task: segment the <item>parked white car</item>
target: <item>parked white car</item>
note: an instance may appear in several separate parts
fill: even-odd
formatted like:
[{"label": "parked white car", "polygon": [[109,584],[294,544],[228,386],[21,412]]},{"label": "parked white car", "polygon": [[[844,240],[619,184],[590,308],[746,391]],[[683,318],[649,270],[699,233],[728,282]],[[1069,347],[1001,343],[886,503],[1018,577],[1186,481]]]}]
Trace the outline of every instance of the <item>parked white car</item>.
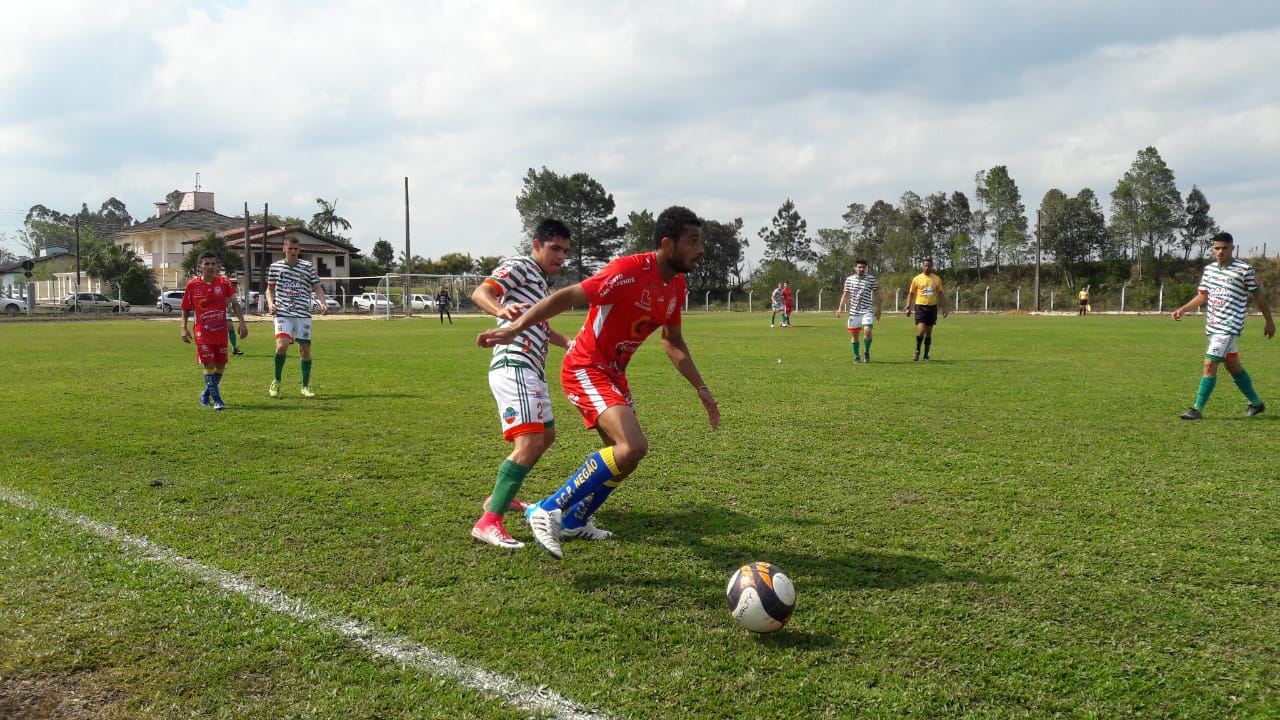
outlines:
[{"label": "parked white car", "polygon": [[155,307],[165,313],[169,313],[180,309],[184,294],[183,290],[176,290],[172,291],[165,291],[160,295]]},{"label": "parked white car", "polygon": [[26,305],[25,301],[19,298],[7,297],[0,297],[0,312],[12,315],[15,315],[26,310]]},{"label": "parked white car", "polygon": [[[335,312],[341,310],[342,306],[338,301],[333,298],[326,295],[325,300],[325,304],[330,312]],[[321,303],[318,297],[312,296],[312,312],[322,312],[323,310]]]},{"label": "parked white car", "polygon": [[411,308],[415,311],[428,311],[433,310],[435,306],[434,299],[430,296],[422,294],[412,294],[410,300]]},{"label": "parked white car", "polygon": [[112,299],[101,293],[82,292],[68,294],[60,302],[61,307],[68,312],[112,312],[116,313],[129,312],[131,305],[126,302]]},{"label": "parked white car", "polygon": [[363,293],[353,297],[352,304],[355,309],[365,311],[375,310],[386,311],[390,309],[390,302],[386,295],[371,293]]}]

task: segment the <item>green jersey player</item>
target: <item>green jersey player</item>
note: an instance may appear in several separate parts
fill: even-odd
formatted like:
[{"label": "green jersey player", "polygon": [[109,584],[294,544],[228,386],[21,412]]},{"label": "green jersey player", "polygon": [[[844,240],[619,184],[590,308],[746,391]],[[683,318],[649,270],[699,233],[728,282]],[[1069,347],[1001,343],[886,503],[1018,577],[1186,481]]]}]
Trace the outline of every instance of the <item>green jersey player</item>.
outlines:
[{"label": "green jersey player", "polygon": [[1254,268],[1241,260],[1233,259],[1234,243],[1230,233],[1220,232],[1212,238],[1212,251],[1215,261],[1205,267],[1196,296],[1171,314],[1174,321],[1178,321],[1188,312],[1206,305],[1206,331],[1208,342],[1199,389],[1194,406],[1180,416],[1183,420],[1199,420],[1216,384],[1219,364],[1224,364],[1237,386],[1249,401],[1246,416],[1257,416],[1265,410],[1265,405],[1254,389],[1251,378],[1239,359],[1237,351],[1237,339],[1243,331],[1248,300],[1251,296],[1265,319],[1264,334],[1269,339],[1275,335],[1275,327],[1269,306],[1261,293]]}]

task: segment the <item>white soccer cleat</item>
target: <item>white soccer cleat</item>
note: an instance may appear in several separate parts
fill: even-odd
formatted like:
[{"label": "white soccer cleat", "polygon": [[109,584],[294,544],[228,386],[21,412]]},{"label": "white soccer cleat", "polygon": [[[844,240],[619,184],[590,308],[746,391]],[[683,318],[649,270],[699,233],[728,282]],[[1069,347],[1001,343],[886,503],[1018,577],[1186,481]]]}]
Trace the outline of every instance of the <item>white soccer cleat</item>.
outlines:
[{"label": "white soccer cleat", "polygon": [[471,536],[478,541],[486,543],[503,549],[518,549],[523,547],[524,543],[516,540],[508,533],[500,522],[487,523],[479,522],[471,529]]},{"label": "white soccer cleat", "polygon": [[279,396],[279,382],[273,380],[270,384],[268,390],[269,396],[274,398]]},{"label": "white soccer cleat", "polygon": [[303,397],[312,398],[316,396],[314,392],[307,386],[303,386],[300,391],[300,393]]},{"label": "white soccer cleat", "polygon": [[560,539],[572,539],[603,540],[608,539],[614,536],[613,532],[599,528],[594,523],[594,518],[589,518],[587,522],[581,527],[570,529],[561,528],[560,535]]},{"label": "white soccer cleat", "polygon": [[562,512],[559,508],[548,512],[538,504],[533,504],[526,512],[526,519],[532,530],[535,539],[544,550],[557,559],[563,559],[563,552],[560,545],[561,520]]}]

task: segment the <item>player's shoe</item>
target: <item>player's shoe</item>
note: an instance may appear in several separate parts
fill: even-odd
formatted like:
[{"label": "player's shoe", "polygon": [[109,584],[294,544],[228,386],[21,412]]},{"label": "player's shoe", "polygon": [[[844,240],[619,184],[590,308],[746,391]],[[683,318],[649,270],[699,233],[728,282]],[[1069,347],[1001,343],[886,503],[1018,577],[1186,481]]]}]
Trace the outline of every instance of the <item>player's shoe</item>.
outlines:
[{"label": "player's shoe", "polygon": [[1246,416],[1253,417],[1262,414],[1265,410],[1265,403],[1259,402],[1261,403],[1249,405],[1246,411]]},{"label": "player's shoe", "polygon": [[237,347],[232,350],[232,355],[239,356],[243,356],[244,352],[240,349]]},{"label": "player's shoe", "polygon": [[1199,420],[1203,418],[1201,411],[1193,407],[1179,416],[1182,420]]},{"label": "player's shoe", "polygon": [[302,386],[300,393],[303,397],[312,398],[316,397],[315,393],[307,386]]},{"label": "player's shoe", "polygon": [[211,388],[206,388],[204,392],[200,396],[199,401],[201,407],[210,407]]},{"label": "player's shoe", "polygon": [[854,362],[855,364],[859,364],[863,361],[862,360],[860,356],[855,355],[854,358]]},{"label": "player's shoe", "polygon": [[865,353],[864,358],[864,362],[869,363],[871,362],[871,359],[869,351]]},{"label": "player's shoe", "polygon": [[594,518],[589,518],[583,526],[571,529],[561,529],[560,534],[561,539],[570,539],[603,540],[613,537],[614,533],[600,528],[594,525]]},{"label": "player's shoe", "polygon": [[532,530],[535,539],[543,549],[557,559],[563,559],[563,552],[560,545],[560,538],[562,510],[558,509],[548,511],[539,504],[532,504],[526,511],[526,519]]},{"label": "player's shoe", "polygon": [[506,531],[500,520],[486,523],[483,519],[475,524],[471,530],[471,535],[475,540],[506,549],[518,549],[523,547],[524,543],[516,540]]},{"label": "player's shoe", "polygon": [[279,397],[279,382],[274,380],[270,384],[268,390],[269,396],[274,398]]},{"label": "player's shoe", "polygon": [[931,361],[930,360],[930,357],[926,354],[927,355],[923,356],[922,361],[927,362]]},{"label": "player's shoe", "polygon": [[212,406],[214,410],[221,410],[225,409],[225,405],[218,392],[214,392],[211,398],[212,402]]},{"label": "player's shoe", "polygon": [[[508,511],[524,513],[528,508],[527,504],[517,498],[513,498],[508,508]],[[492,495],[490,495],[482,502],[482,508],[486,511],[488,511],[488,506],[492,499]]]},{"label": "player's shoe", "polygon": [[920,357],[920,353],[916,352],[913,356],[913,362],[918,361],[919,361]]}]

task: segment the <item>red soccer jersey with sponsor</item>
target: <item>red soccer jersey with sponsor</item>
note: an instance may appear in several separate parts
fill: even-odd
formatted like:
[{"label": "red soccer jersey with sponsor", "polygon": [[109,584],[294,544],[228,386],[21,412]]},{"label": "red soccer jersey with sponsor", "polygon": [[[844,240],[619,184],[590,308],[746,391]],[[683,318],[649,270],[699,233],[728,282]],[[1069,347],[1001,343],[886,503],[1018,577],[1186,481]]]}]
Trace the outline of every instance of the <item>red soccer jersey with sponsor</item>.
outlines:
[{"label": "red soccer jersey with sponsor", "polygon": [[658,269],[656,253],[651,252],[618,258],[581,284],[588,295],[591,305],[586,321],[563,360],[563,367],[598,366],[622,376],[630,359],[646,338],[663,325],[678,326],[681,322],[681,311],[686,295],[686,282],[683,274],[676,274],[669,283],[664,283]]},{"label": "red soccer jersey with sponsor", "polygon": [[181,306],[185,310],[192,312],[194,317],[194,333],[196,342],[211,345],[228,344],[226,312],[228,308],[228,299],[235,295],[235,286],[226,276],[219,276],[212,282],[206,282],[200,277],[194,278],[187,283]]}]

